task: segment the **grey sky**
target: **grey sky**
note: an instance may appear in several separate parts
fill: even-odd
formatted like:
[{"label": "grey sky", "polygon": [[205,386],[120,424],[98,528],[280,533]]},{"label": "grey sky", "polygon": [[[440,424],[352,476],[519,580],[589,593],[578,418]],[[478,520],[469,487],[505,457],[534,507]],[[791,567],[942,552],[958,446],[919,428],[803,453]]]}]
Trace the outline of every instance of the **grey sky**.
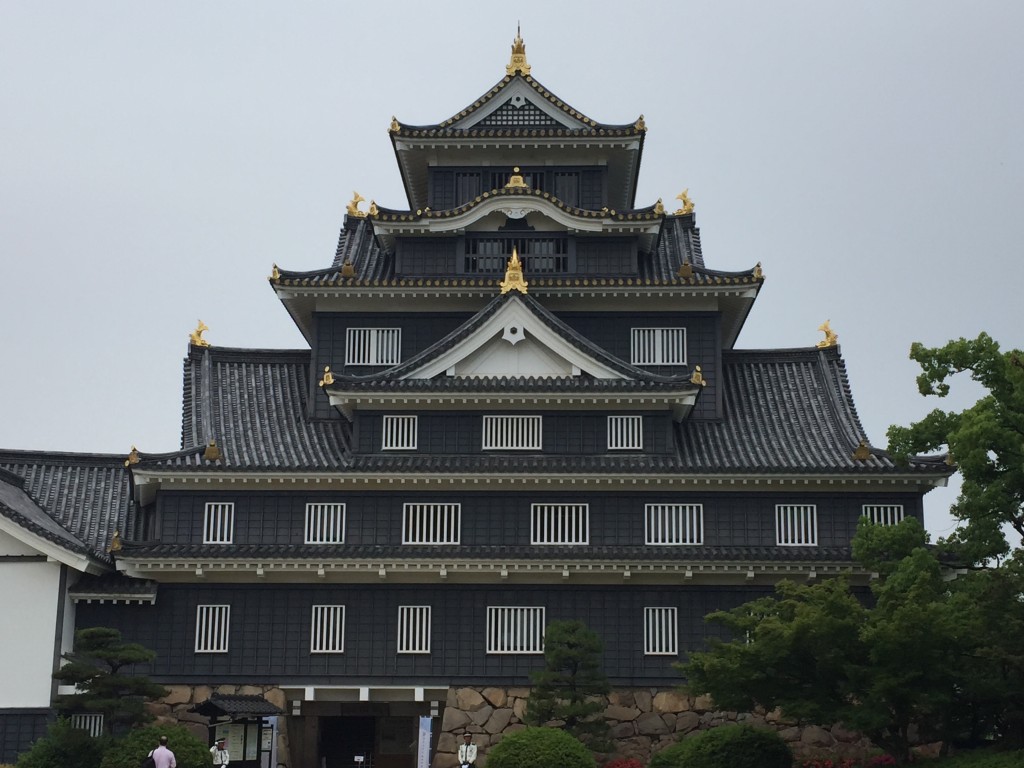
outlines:
[{"label": "grey sky", "polygon": [[[987,330],[1006,347],[1021,347],[1023,257],[1016,225],[1024,210],[1024,55],[1020,47],[1024,2],[705,2],[331,3],[203,2],[0,2],[0,321],[6,333],[0,447],[111,452],[172,450],[179,446],[182,360],[189,332],[202,317],[212,344],[244,347],[305,346],[265,280],[274,262],[288,269],[315,269],[331,262],[346,202],[354,189],[388,207],[407,205],[386,129],[393,114],[406,123],[435,123],[460,110],[500,80],[519,21],[535,77],[559,96],[600,122],[625,123],[643,113],[648,126],[637,203],[641,207],[690,189],[709,267],[738,270],[762,261],[767,281],[737,345],[745,348],[810,346],[822,337],[815,329],[827,317],[838,333],[862,419],[874,444],[884,446],[886,426],[918,418],[935,406],[962,407],[978,394],[967,386],[945,403],[917,395],[907,350],[914,339],[933,344]],[[935,534],[948,533],[951,489],[929,494],[926,524]]]}]

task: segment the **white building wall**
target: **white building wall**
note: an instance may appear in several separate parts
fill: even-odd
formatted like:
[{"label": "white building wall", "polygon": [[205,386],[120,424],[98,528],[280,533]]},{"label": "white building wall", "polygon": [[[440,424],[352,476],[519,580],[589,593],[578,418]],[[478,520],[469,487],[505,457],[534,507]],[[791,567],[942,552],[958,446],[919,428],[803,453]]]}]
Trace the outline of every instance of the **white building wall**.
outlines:
[{"label": "white building wall", "polygon": [[0,531],[0,554],[9,557],[0,557],[0,614],[3,618],[3,629],[0,638],[0,708],[49,707],[51,702],[51,688],[59,603],[65,599],[60,593],[61,564],[42,560],[7,559],[11,557],[38,556],[37,552]]}]

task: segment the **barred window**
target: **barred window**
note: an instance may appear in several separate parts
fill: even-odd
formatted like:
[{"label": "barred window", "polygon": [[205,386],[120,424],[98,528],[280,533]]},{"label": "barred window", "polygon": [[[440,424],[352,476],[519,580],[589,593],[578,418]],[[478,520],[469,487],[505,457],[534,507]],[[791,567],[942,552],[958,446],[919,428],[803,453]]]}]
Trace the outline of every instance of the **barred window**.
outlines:
[{"label": "barred window", "polygon": [[460,544],[461,510],[461,503],[405,503],[403,511],[403,544]]},{"label": "barred window", "polygon": [[628,416],[607,416],[607,446],[609,450],[643,449],[642,417],[638,415],[630,415]]},{"label": "barred window", "polygon": [[531,518],[531,543],[535,545],[557,544],[584,545],[589,542],[589,504],[533,504]]},{"label": "barred window", "polygon": [[646,504],[645,509],[645,544],[650,545],[698,545],[703,543],[703,504]]},{"label": "barred window", "polygon": [[545,607],[489,607],[487,609],[487,654],[543,654]]},{"label": "barred window", "polygon": [[431,647],[431,606],[399,606],[397,653],[430,653]]},{"label": "barred window", "polygon": [[346,335],[346,365],[361,365],[372,366],[395,365],[400,362],[401,334],[401,328],[348,328]]},{"label": "barred window", "polygon": [[305,544],[345,543],[345,525],[346,505],[342,503],[307,503],[305,514]]},{"label": "barred window", "polygon": [[904,510],[903,505],[863,505],[863,515],[868,517],[874,524],[889,526],[899,524],[904,518]]},{"label": "barred window", "polygon": [[644,607],[644,655],[678,655],[678,623],[676,607]]},{"label": "barred window", "polygon": [[414,415],[384,415],[383,420],[383,440],[382,449],[387,450],[413,450],[417,449],[418,429],[418,417]]},{"label": "barred window", "polygon": [[232,544],[233,538],[234,503],[211,503],[205,503],[203,530],[203,544]]},{"label": "barred window", "polygon": [[80,713],[78,714],[72,714],[70,723],[73,728],[85,731],[92,737],[98,737],[102,735],[103,731],[103,722],[104,718],[103,714],[87,713]]},{"label": "barred window", "polygon": [[230,605],[197,605],[195,648],[195,653],[226,653],[228,649],[230,610]]},{"label": "barred window", "polygon": [[344,645],[345,605],[313,605],[311,620],[311,638],[310,653],[344,653]]},{"label": "barred window", "polygon": [[816,505],[776,505],[776,533],[777,545],[784,546],[817,546],[817,530]]},{"label": "barred window", "polygon": [[632,364],[637,365],[686,365],[686,328],[633,328],[631,338]]},{"label": "barred window", "polygon": [[503,449],[540,450],[542,446],[542,417],[538,415],[522,416],[517,414],[508,416],[483,416],[483,450]]}]

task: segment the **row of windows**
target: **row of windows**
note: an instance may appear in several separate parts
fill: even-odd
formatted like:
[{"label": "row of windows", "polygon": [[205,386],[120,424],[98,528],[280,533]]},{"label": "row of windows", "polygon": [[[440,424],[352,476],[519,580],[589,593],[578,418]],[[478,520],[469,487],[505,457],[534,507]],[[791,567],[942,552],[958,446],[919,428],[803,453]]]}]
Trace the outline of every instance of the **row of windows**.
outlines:
[{"label": "row of windows", "polygon": [[[646,504],[644,510],[645,544],[655,546],[699,545],[704,543],[703,504]],[[461,537],[461,503],[405,503],[403,507],[402,544],[458,545]],[[589,504],[556,504],[534,503],[531,507],[531,545],[585,545],[589,543]],[[778,504],[775,509],[776,544],[780,546],[814,546],[818,543],[817,505]],[[336,544],[345,543],[345,503],[311,503],[306,505],[304,526],[305,544]],[[204,544],[229,544],[233,542],[234,502],[213,502],[205,504],[203,530]],[[904,519],[903,505],[863,505],[862,514],[878,525],[896,525]]]},{"label": "row of windows", "polygon": [[[486,654],[543,654],[545,611],[544,606],[488,606],[486,610]],[[403,605],[398,608],[396,635],[396,649],[399,654],[427,654],[431,653],[432,614],[430,605]],[[309,652],[315,654],[345,653],[345,605],[313,605],[311,611]],[[678,655],[678,613],[676,607],[644,607],[644,655]],[[230,625],[230,605],[198,605],[196,619],[195,653],[226,653],[229,649]]]},{"label": "row of windows", "polygon": [[[482,450],[541,450],[543,446],[542,439],[542,415],[502,415],[483,417]],[[382,450],[416,450],[418,446],[418,416],[414,415],[383,415]],[[640,415],[607,416],[607,449],[612,450],[643,450],[643,421]]]},{"label": "row of windows", "polygon": [[[401,328],[363,328],[353,327],[347,329],[345,364],[349,366],[393,366],[401,362]],[[631,343],[631,363],[635,365],[653,365],[676,366],[686,365],[686,329],[681,327],[665,328],[632,328],[630,337]],[[504,250],[494,258],[500,261],[500,269],[504,269],[509,251]]]}]

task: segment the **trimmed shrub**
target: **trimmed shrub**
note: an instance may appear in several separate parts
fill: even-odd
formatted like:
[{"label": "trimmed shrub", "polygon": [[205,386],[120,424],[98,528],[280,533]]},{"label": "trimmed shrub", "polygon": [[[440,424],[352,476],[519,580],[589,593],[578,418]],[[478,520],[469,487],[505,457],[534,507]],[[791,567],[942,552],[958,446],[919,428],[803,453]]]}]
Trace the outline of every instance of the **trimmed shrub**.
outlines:
[{"label": "trimmed shrub", "polygon": [[16,764],[17,768],[68,768],[72,765],[76,768],[98,768],[107,742],[105,738],[94,738],[82,729],[72,727],[68,719],[60,718],[50,726],[45,736],[38,739],[27,752],[20,754]]},{"label": "trimmed shrub", "polygon": [[144,757],[158,745],[160,736],[168,736],[168,748],[175,753],[177,768],[208,768],[211,762],[208,744],[195,737],[185,726],[175,725],[155,725],[133,729],[115,741],[103,757],[98,768],[137,768]]},{"label": "trimmed shrub", "polygon": [[788,746],[775,731],[760,729],[747,725],[726,725],[698,733],[656,754],[651,761],[649,768],[792,768],[793,756]]},{"label": "trimmed shrub", "polygon": [[487,753],[487,768],[596,768],[596,762],[591,753],[575,738],[563,730],[544,727],[531,727],[507,735]]}]

